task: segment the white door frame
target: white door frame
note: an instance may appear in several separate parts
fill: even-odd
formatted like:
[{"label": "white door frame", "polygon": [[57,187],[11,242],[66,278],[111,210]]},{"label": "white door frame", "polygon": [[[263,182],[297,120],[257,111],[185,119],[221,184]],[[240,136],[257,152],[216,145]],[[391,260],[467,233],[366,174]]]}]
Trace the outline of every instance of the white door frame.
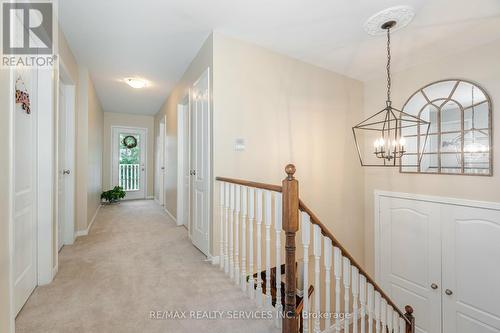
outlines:
[{"label": "white door frame", "polygon": [[56,171],[56,129],[55,122],[56,116],[54,107],[56,103],[54,90],[57,90],[57,80],[52,79],[55,77],[53,70],[45,69],[38,69],[38,89],[37,93],[38,119],[38,148],[38,168],[37,208],[38,218],[38,284],[41,285],[51,283],[57,271],[58,253],[52,249],[56,241],[53,231],[55,221],[54,214],[57,208],[55,199]]},{"label": "white door frame", "polygon": [[[59,83],[64,90],[65,96],[65,110],[66,138],[67,142],[65,152],[65,167],[71,172],[65,176],[65,198],[70,198],[65,203],[65,219],[63,227],[63,245],[70,245],[74,243],[75,237],[75,195],[76,181],[75,177],[76,173],[75,165],[76,155],[76,114],[75,110],[76,100],[76,87],[67,70],[61,59],[59,65]],[[59,128],[57,128],[57,135],[56,144],[59,144]],[[59,160],[59,156],[57,156],[56,169],[58,168]],[[58,220],[55,226],[59,226]],[[60,233],[56,232],[57,238]],[[58,108],[58,118],[60,111]],[[57,202],[56,207],[60,204]],[[56,124],[60,123],[57,120]],[[58,181],[57,176],[55,181]],[[56,188],[59,188],[57,183]],[[59,218],[57,214],[56,219]],[[56,91],[59,93],[59,89]],[[58,238],[56,241],[59,242]],[[58,152],[58,147],[56,151]]]},{"label": "white door frame", "polygon": [[[403,199],[443,206],[449,208],[455,206],[455,208],[450,208],[454,211],[460,208],[468,208],[481,209],[489,211],[496,211],[500,215],[500,203],[496,202],[477,201],[473,200],[445,197],[396,192],[375,190],[374,193],[374,229],[375,239],[374,244],[375,258],[375,281],[383,285],[381,263],[381,255],[380,251],[381,247],[380,215],[380,208],[381,198],[388,198]],[[440,245],[442,253],[442,263],[446,262],[450,263],[452,259],[445,259],[444,255],[453,253],[452,258],[454,258],[455,251],[446,251],[445,248],[449,246],[449,236],[454,237],[453,229],[444,221],[453,214],[447,214],[440,212],[447,218],[442,218],[440,227],[441,231],[440,240]],[[450,302],[453,300],[448,298],[441,299],[442,309],[440,312],[441,320],[441,331],[448,330],[445,312],[450,311],[445,302]],[[443,265],[439,274],[443,274],[439,282],[441,290],[445,288],[453,288],[449,280],[449,275],[447,282],[446,271]],[[450,328],[454,332],[454,326]],[[474,308],[467,305],[465,305],[470,308]]]},{"label": "white door frame", "polygon": [[[186,191],[184,185],[184,178],[190,168],[190,141],[189,110],[190,104],[189,93],[187,93],[178,105],[177,108],[177,131],[178,135],[177,146],[177,168],[178,172],[177,177],[177,225],[184,225],[190,231],[189,216],[189,196],[190,188],[188,188],[188,201],[185,200]],[[187,145],[187,155],[188,162],[184,164],[185,154],[184,152]],[[186,204],[188,213],[186,217],[185,215]]]},{"label": "white door frame", "polygon": [[158,148],[158,179],[157,184],[159,188],[158,198],[159,204],[165,207],[165,164],[166,166],[165,159],[165,155],[166,139],[165,132],[166,121],[165,117],[162,117],[159,124]]},{"label": "white door frame", "polygon": [[[36,82],[33,83],[30,95],[32,99],[32,112],[36,114],[35,124],[37,143],[35,148],[36,154],[36,166],[34,171],[36,175],[35,183],[34,214],[36,218],[36,259],[37,285],[45,285],[52,281],[57,271],[57,251],[53,251],[53,246],[56,241],[53,231],[55,221],[54,216],[55,202],[54,198],[55,178],[55,154],[56,150],[55,139],[55,106],[54,91],[58,83],[53,78],[53,70],[38,68],[30,71],[36,71]],[[14,208],[15,203],[14,196],[10,195],[9,209],[10,213],[9,222],[9,242],[10,246],[9,275],[10,285],[9,298],[12,325],[14,329],[16,315],[14,297],[14,268],[15,255],[14,250]],[[11,136],[9,154],[10,165],[8,167],[10,178],[9,191],[13,195],[14,187],[13,179],[14,161],[14,151],[13,147],[14,137],[14,118],[10,117]],[[10,104],[10,113],[15,111],[14,95],[16,75],[15,70],[10,70],[10,89],[11,93]]]},{"label": "white door frame", "polygon": [[[36,82],[33,82],[32,89],[30,93],[32,113],[36,113],[35,130],[35,135],[37,143],[34,148],[36,154],[35,179],[34,215],[36,216],[36,261],[37,285],[43,285],[51,283],[57,271],[57,251],[53,251],[56,240],[54,233],[54,223],[58,224],[54,217],[54,212],[56,208],[55,196],[56,172],[55,163],[57,158],[56,153],[56,126],[57,114],[55,109],[59,74],[57,68],[38,68],[34,67],[29,70],[36,74]],[[15,319],[16,315],[14,297],[14,262],[15,258],[14,247],[14,208],[15,203],[13,195],[14,187],[14,139],[15,84],[17,74],[15,69],[9,69],[9,110],[10,114],[7,118],[9,122],[9,145],[7,149],[9,163],[6,167],[9,177],[8,192],[9,204],[8,230],[9,260],[7,269],[9,282],[9,290],[8,295],[1,295],[9,298],[9,304],[7,310],[10,316],[9,325],[11,332],[15,332]],[[14,38],[20,38],[17,34]]]},{"label": "white door frame", "polygon": [[[126,130],[135,131],[139,130],[144,132],[144,138],[141,139],[141,145],[143,145],[144,161],[140,161],[144,164],[143,180],[144,186],[144,197],[139,199],[146,199],[148,191],[148,157],[147,153],[148,141],[148,129],[143,127],[123,126],[115,125],[111,125],[111,140],[110,173],[111,182],[110,183],[112,187],[118,185],[117,179],[115,176],[114,163],[118,153],[117,148],[118,144],[115,139],[115,131],[120,130]],[[126,196],[124,200],[127,200]]]}]

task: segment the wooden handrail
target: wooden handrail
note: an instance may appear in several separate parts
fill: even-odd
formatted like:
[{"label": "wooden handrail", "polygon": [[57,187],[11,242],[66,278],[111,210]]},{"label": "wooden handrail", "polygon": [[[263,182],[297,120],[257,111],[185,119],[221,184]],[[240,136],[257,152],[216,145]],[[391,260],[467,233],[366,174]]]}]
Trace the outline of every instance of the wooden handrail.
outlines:
[{"label": "wooden handrail", "polygon": [[382,297],[391,305],[406,322],[409,325],[411,325],[411,321],[407,316],[409,311],[410,313],[414,312],[408,304],[405,308],[406,314],[403,313],[384,292],[379,286],[361,266],[357,262],[353,257],[339,241],[335,237],[303,201],[299,199],[299,209],[309,215],[311,223],[318,225],[321,229],[322,234],[326,237],[330,238],[335,246],[339,248],[343,254],[343,256],[350,260],[350,263],[358,269],[360,273],[366,277],[367,281],[373,285],[375,290],[379,292]]},{"label": "wooden handrail", "polygon": [[238,179],[229,178],[221,177],[216,177],[216,180],[219,181],[241,185],[249,187],[257,188],[277,192],[282,192],[282,186],[262,183],[244,180]]},{"label": "wooden handrail", "polygon": [[282,186],[237,179],[221,177],[216,177],[217,181],[225,182],[250,187],[282,193],[283,207],[283,229],[286,235],[285,252],[285,268],[286,272],[285,295],[285,316],[283,320],[283,332],[297,332],[297,320],[295,299],[296,283],[295,236],[298,230],[298,214],[299,210],[308,214],[310,218],[311,223],[319,226],[323,235],[331,239],[332,243],[341,250],[343,256],[349,259],[350,263],[358,269],[360,274],[364,275],[368,283],[372,284],[374,288],[400,316],[405,321],[406,327],[406,333],[415,333],[415,319],[413,315],[413,307],[406,305],[404,314],[374,280],[367,273],[339,241],[335,237],[304,202],[299,198],[298,187],[298,183],[294,176],[296,170],[294,165],[288,164],[285,170],[287,177],[282,181]]}]

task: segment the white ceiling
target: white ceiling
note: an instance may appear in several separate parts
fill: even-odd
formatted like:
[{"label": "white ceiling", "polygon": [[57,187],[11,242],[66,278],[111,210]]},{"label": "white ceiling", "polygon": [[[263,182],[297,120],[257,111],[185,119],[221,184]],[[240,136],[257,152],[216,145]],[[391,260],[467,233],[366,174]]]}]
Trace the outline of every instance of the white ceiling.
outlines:
[{"label": "white ceiling", "polygon": [[[500,0],[318,0],[209,0],[104,0],[61,0],[59,12],[61,26],[79,63],[89,69],[104,110],[110,112],[120,112],[152,115],[156,113],[207,37],[214,30],[255,43],[289,56],[365,81],[384,73],[385,37],[368,36],[362,28],[365,20],[380,10],[397,5],[409,5],[416,9],[415,20],[406,28],[394,34],[393,41],[394,69],[398,70],[490,42],[500,38]],[[139,76],[148,80],[153,84],[146,89],[134,90],[119,80],[131,76]]]}]

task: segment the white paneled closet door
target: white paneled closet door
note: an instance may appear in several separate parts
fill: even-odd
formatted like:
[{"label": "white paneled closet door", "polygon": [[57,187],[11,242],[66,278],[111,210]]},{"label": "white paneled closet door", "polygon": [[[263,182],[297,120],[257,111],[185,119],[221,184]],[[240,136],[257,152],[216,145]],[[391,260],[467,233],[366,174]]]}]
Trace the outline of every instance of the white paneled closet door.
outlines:
[{"label": "white paneled closet door", "polygon": [[417,332],[472,333],[500,333],[500,307],[499,303],[500,289],[500,205],[495,203],[478,203],[454,199],[417,196],[413,198],[400,198],[381,195],[379,199],[379,212],[376,250],[377,279],[395,302],[402,308],[407,304],[414,306]]},{"label": "white paneled closet door", "polygon": [[380,280],[383,290],[387,291],[392,299],[396,301],[401,310],[408,304],[412,306],[416,315],[416,331],[434,333],[441,331],[441,295],[440,291],[441,271],[441,262],[439,206],[420,201],[386,197],[381,197],[380,202],[379,258]]},{"label": "white paneled closet door", "polygon": [[21,108],[21,104],[15,104],[13,112],[14,116],[13,159],[13,194],[14,199],[13,226],[14,252],[14,303],[16,314],[18,313],[27,300],[37,284],[37,213],[36,208],[37,160],[37,97],[36,93],[37,79],[37,74],[35,70],[29,70],[17,68],[14,80],[19,79],[16,85],[19,89],[25,89],[30,93],[31,103],[31,115]]},{"label": "white paneled closet door", "polygon": [[442,214],[443,228],[443,284],[442,288],[443,306],[443,332],[448,333],[462,332],[485,333],[500,333],[500,212],[496,210],[457,206],[448,206],[443,208]]}]

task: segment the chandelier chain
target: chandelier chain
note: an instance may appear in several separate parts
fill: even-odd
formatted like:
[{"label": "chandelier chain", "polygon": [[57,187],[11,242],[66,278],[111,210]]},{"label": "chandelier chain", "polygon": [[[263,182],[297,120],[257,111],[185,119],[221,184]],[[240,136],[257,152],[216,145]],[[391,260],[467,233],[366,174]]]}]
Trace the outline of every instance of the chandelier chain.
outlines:
[{"label": "chandelier chain", "polygon": [[392,85],[391,78],[391,50],[390,27],[388,27],[387,30],[387,63],[386,67],[387,73],[387,105],[390,106],[391,104],[391,83]]}]

